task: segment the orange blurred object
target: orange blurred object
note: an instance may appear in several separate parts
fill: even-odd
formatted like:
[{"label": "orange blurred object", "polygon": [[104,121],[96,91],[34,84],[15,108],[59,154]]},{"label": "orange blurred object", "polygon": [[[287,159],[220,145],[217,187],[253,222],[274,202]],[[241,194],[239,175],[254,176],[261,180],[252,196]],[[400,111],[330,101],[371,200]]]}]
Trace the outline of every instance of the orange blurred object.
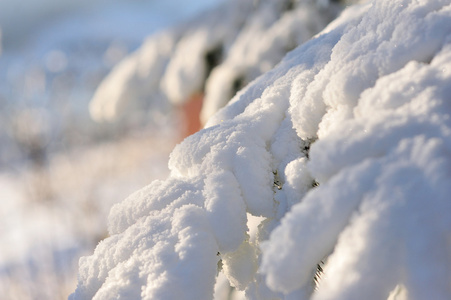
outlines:
[{"label": "orange blurred object", "polygon": [[200,120],[200,113],[202,106],[204,96],[201,92],[193,95],[181,106],[181,110],[183,115],[184,121],[184,128],[182,128],[183,132],[183,137],[186,137],[200,130],[202,127]]}]

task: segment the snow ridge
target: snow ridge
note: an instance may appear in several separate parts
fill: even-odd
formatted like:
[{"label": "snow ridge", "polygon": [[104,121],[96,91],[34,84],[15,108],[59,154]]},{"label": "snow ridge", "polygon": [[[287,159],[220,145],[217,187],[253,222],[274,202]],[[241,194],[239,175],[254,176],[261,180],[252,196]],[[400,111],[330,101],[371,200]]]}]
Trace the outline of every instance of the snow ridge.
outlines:
[{"label": "snow ridge", "polygon": [[[210,119],[205,129],[187,138],[173,150],[169,164],[171,175],[167,180],[154,182],[114,207],[110,215],[110,237],[101,242],[93,255],[80,260],[79,286],[69,299],[212,299],[218,263],[222,259],[222,271],[236,289],[245,290],[247,299],[362,299],[387,299],[400,291],[410,299],[448,299],[451,295],[451,203],[448,198],[451,193],[451,108],[449,101],[451,89],[451,4],[447,1],[379,0],[350,8],[314,39],[290,52],[278,66],[241,91],[229,104]],[[264,217],[255,238],[248,235],[247,214]],[[313,284],[316,265],[325,260],[324,275],[315,291]]]}]

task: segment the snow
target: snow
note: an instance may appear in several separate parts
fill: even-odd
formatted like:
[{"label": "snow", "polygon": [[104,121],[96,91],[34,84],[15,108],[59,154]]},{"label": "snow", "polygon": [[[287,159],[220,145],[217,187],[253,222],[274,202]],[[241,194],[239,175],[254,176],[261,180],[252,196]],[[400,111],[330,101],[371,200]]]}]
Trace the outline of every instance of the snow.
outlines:
[{"label": "snow", "polygon": [[204,14],[180,25],[162,32],[158,35],[149,37],[149,41],[134,53],[125,59],[103,80],[90,104],[92,116],[97,120],[114,122],[126,118],[133,118],[134,112],[144,109],[155,110],[154,106],[149,108],[153,102],[162,103],[166,102],[176,105],[186,102],[195,94],[204,93],[204,99],[201,116],[203,124],[211,115],[224,106],[237,90],[276,65],[288,51],[307,40],[322,29],[338,14],[342,7],[336,4],[322,4],[305,0],[296,2],[285,0],[272,1],[230,0]]},{"label": "snow", "polygon": [[211,69],[218,63],[214,60],[220,60],[223,50],[232,42],[251,11],[252,7],[252,1],[238,1],[234,0],[226,3],[205,15],[200,21],[195,22],[193,28],[185,29],[184,36],[179,42],[169,62],[161,83],[163,91],[171,102],[178,103],[186,101],[189,97],[197,92],[202,91],[205,80],[208,76]]},{"label": "snow", "polygon": [[204,123],[218,110],[224,106],[235,93],[237,88],[245,85],[263,73],[274,67],[283,57],[286,53],[309,39],[324,28],[337,14],[340,8],[334,5],[322,6],[314,1],[300,1],[293,3],[293,9],[288,8],[290,1],[263,1],[246,23],[231,47],[223,63],[217,68],[213,70],[211,76],[206,83],[205,105],[202,109],[201,117]]},{"label": "snow", "polygon": [[2,299],[65,299],[76,287],[78,258],[93,251],[96,244],[107,235],[107,216],[112,205],[154,179],[166,177],[168,173],[167,162],[171,150],[179,139],[175,117],[162,108],[160,112],[153,112],[152,119],[143,124],[144,117],[138,115],[126,124],[96,124],[89,118],[88,103],[97,85],[114,64],[140,45],[144,37],[217,4],[218,1],[192,0],[188,6],[180,5],[181,1],[57,1],[53,0],[13,1],[0,1],[0,31],[1,35],[0,78],[0,221],[0,293]]},{"label": "snow", "polygon": [[[109,121],[114,119],[121,115],[127,115],[132,113],[140,108],[138,103],[134,104],[135,108],[131,102],[135,99],[140,99],[150,95],[156,103],[161,104],[158,100],[162,96],[156,93],[152,96],[152,91],[154,91],[159,84],[159,79],[162,75],[168,61],[178,35],[175,31],[171,32],[168,31],[163,34],[158,34],[147,39],[143,45],[135,52],[116,65],[109,76],[104,79],[96,90],[90,103],[90,114],[95,121]],[[160,104],[159,109],[164,111]]]},{"label": "snow", "polygon": [[168,172],[166,164],[169,150],[173,147],[173,142],[161,139],[158,144],[148,132],[147,141],[141,137],[118,140],[113,143],[103,143],[84,149],[73,149],[68,153],[53,154],[49,159],[47,168],[39,170],[30,168],[9,173],[3,170],[0,178],[1,202],[0,243],[2,247],[0,254],[0,290],[5,299],[32,299],[36,298],[53,299],[66,298],[76,284],[76,278],[78,258],[92,251],[99,239],[105,238],[108,213],[112,205],[153,179],[164,177]]},{"label": "snow", "polygon": [[141,47],[118,64],[99,86],[90,104],[91,115],[98,121],[115,121],[130,117],[131,114],[143,109],[161,110],[163,105],[168,105],[168,100],[175,104],[184,102],[191,95],[201,91],[208,71],[206,56],[211,51],[220,51],[224,42],[230,44],[252,7],[252,1],[245,1],[228,1],[209,11],[168,29],[164,30],[157,34],[149,36],[147,40]]},{"label": "snow", "polygon": [[[170,174],[167,179],[154,182],[113,207],[109,219],[110,237],[100,243],[92,256],[81,258],[78,288],[69,299],[141,298],[146,299],[213,299],[218,263],[224,265],[221,270],[232,286],[245,291],[247,299],[360,299],[364,294],[367,299],[384,299],[398,297],[413,299],[448,299],[451,295],[451,250],[449,241],[451,224],[450,179],[451,130],[449,96],[451,92],[451,4],[444,0],[425,1],[377,0],[351,7],[313,39],[287,54],[279,64],[239,92],[226,107],[210,118],[203,130],[187,138],[172,151],[169,162]],[[253,238],[249,233],[247,214],[263,218]],[[315,271],[322,260],[326,265],[317,287],[314,282]]]}]

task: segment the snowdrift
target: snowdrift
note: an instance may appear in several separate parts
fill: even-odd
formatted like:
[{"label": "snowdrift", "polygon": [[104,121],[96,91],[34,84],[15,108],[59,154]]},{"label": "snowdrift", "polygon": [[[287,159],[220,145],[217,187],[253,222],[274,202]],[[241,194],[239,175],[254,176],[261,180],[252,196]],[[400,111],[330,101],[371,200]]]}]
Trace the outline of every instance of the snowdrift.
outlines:
[{"label": "snowdrift", "polygon": [[[71,299],[212,299],[218,270],[224,274],[233,286],[245,292],[248,299],[447,299],[451,296],[451,123],[451,3],[447,0],[410,1],[406,0],[379,0],[349,8],[320,34],[288,54],[281,63],[239,92],[228,105],[209,120],[205,129],[187,138],[173,150],[169,164],[171,174],[166,180],[153,182],[112,208],[109,219],[110,237],[101,242],[93,255],[80,260],[79,284]],[[255,236],[250,236],[247,220],[249,214],[263,218]],[[319,264],[324,268],[323,274],[315,275]]]}]

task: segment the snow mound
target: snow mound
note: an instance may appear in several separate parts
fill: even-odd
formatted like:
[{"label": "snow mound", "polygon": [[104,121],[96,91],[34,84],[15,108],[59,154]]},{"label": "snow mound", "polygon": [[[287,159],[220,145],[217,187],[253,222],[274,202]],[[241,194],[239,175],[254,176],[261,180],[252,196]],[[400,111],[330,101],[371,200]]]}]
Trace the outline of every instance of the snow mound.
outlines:
[{"label": "snow mound", "polygon": [[[109,218],[110,237],[100,243],[92,256],[81,259],[78,289],[69,299],[212,299],[218,266],[236,289],[245,290],[248,299],[362,299],[384,299],[403,296],[412,299],[449,299],[451,295],[451,185],[451,104],[451,5],[448,0],[410,1],[380,0],[349,8],[320,35],[288,54],[280,64],[240,92],[229,104],[210,119],[205,129],[187,138],[173,150],[169,164],[171,174],[167,180],[154,182],[114,207]],[[254,238],[249,237],[246,213],[264,218]],[[324,274],[316,276],[317,285],[315,290],[315,270],[324,262]]]}]

